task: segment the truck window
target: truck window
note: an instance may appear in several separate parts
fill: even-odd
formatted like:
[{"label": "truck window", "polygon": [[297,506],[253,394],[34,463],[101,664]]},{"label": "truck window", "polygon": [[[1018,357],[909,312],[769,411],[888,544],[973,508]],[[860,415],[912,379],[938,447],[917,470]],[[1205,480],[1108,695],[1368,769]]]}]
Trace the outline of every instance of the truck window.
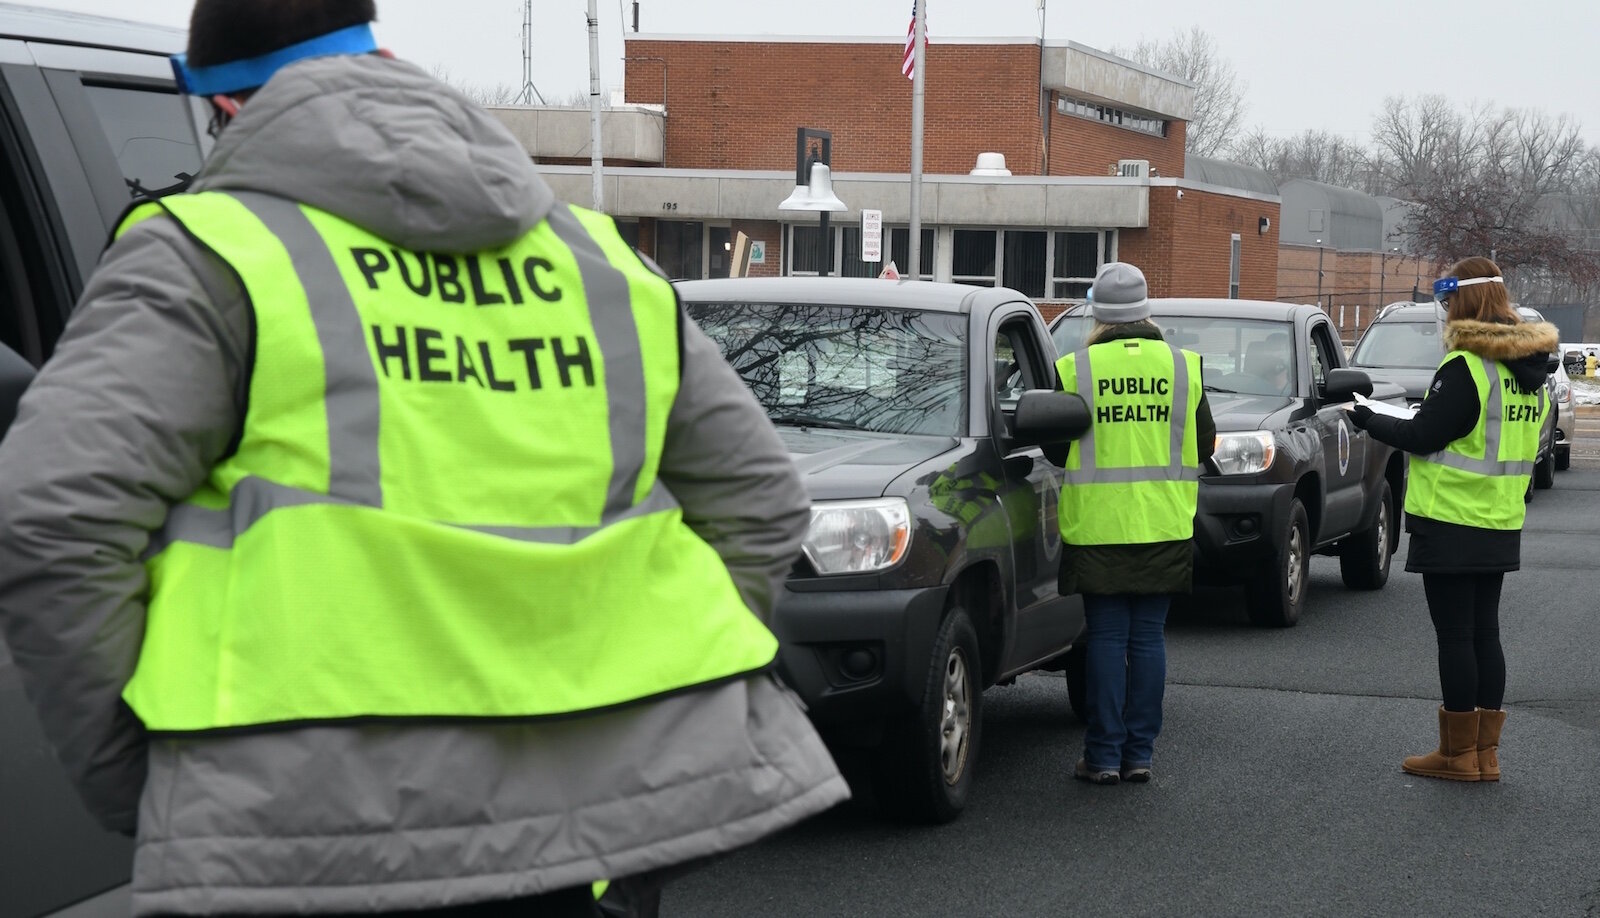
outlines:
[{"label": "truck window", "polygon": [[201,134],[196,128],[195,113],[177,93],[149,87],[85,83],[84,88],[99,123],[106,135],[132,196],[156,192],[182,184],[199,171],[203,157]]},{"label": "truck window", "polygon": [[996,396],[1003,407],[1014,407],[1023,392],[1029,389],[1053,388],[1053,381],[1042,365],[1043,359],[1034,347],[1031,329],[1026,319],[1018,318],[1004,322],[997,333],[994,351]]},{"label": "truck window", "polygon": [[1311,363],[1313,391],[1320,392],[1325,384],[1327,371],[1342,365],[1336,353],[1334,344],[1327,325],[1322,322],[1313,325],[1310,331],[1312,345],[1309,349]]}]

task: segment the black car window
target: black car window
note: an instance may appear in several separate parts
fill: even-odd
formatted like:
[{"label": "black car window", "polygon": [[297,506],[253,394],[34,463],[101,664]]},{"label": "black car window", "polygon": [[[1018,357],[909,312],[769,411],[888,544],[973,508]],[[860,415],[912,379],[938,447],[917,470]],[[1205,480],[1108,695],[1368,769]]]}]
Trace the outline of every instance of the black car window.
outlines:
[{"label": "black car window", "polygon": [[1183,316],[1154,316],[1154,320],[1168,343],[1198,353],[1202,359],[1207,389],[1254,395],[1287,395],[1292,392],[1295,372],[1293,325],[1285,321],[1223,317]]},{"label": "black car window", "polygon": [[1352,364],[1356,366],[1389,368],[1430,369],[1436,368],[1444,354],[1439,325],[1433,322],[1380,322],[1372,325],[1362,337],[1352,356]]},{"label": "black car window", "polygon": [[85,83],[84,89],[130,189],[130,194],[159,191],[183,183],[200,169],[202,150],[192,114],[183,97],[174,92],[145,87]]},{"label": "black car window", "polygon": [[1313,390],[1320,393],[1327,379],[1327,371],[1340,365],[1336,352],[1338,345],[1330,332],[1330,328],[1326,323],[1316,322],[1310,328],[1311,342],[1310,354]]},{"label": "black car window", "polygon": [[751,303],[685,303],[688,314],[713,341],[776,423],[894,433],[957,436],[965,434],[967,374],[966,316],[889,308]]},{"label": "black car window", "polygon": [[1003,324],[997,334],[995,344],[995,391],[997,399],[1003,407],[1012,408],[1025,390],[1053,387],[1053,379],[1033,344],[1034,339],[1027,318],[1012,318]]},{"label": "black car window", "polygon": [[1083,347],[1093,326],[1092,316],[1086,310],[1082,313],[1071,313],[1060,316],[1051,329],[1052,339],[1059,354],[1065,355]]}]

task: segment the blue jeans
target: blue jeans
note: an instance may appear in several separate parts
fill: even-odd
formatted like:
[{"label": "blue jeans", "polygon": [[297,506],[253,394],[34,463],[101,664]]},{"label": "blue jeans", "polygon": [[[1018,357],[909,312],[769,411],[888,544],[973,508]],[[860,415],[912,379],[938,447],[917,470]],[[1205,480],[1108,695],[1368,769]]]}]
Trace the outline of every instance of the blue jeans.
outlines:
[{"label": "blue jeans", "polygon": [[1086,712],[1088,716],[1084,756],[1091,769],[1116,770],[1125,765],[1148,767],[1152,762],[1153,744],[1161,729],[1166,663],[1164,628],[1171,598],[1165,595],[1087,595],[1083,597],[1087,621],[1086,660]]}]

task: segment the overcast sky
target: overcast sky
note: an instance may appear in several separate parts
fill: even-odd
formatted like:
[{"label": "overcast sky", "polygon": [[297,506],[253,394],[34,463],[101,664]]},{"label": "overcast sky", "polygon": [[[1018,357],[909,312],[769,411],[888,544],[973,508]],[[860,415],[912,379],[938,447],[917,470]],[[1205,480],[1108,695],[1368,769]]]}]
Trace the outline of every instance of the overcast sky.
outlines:
[{"label": "overcast sky", "polygon": [[[1108,50],[1198,24],[1213,35],[1245,85],[1246,123],[1285,136],[1310,128],[1340,132],[1363,144],[1385,95],[1440,93],[1464,105],[1483,101],[1569,114],[1581,122],[1588,142],[1600,146],[1600,55],[1593,46],[1600,31],[1600,4],[1590,0],[1338,0],[1304,7],[1279,0],[1141,0],[1136,3],[1047,1],[1046,35]],[[379,0],[379,39],[402,57],[448,70],[458,82],[522,86],[521,0]],[[902,42],[911,11],[910,0],[749,0],[639,0],[642,33],[882,36]],[[532,81],[548,101],[563,101],[588,89],[586,0],[534,0]],[[931,42],[942,36],[1037,37],[1040,25],[1037,0],[926,0]],[[184,26],[193,0],[42,0],[48,6]],[[599,0],[602,82],[621,85],[622,32],[631,20],[632,0]]]}]

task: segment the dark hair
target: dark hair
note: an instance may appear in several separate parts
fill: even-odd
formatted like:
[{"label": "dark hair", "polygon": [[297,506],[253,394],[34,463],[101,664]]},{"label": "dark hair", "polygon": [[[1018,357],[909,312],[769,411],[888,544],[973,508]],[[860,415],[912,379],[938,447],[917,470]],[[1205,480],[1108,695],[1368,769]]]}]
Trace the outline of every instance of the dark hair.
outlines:
[{"label": "dark hair", "polygon": [[187,50],[189,66],[202,67],[254,58],[347,27],[371,22],[376,19],[375,0],[196,0],[190,19]]}]

